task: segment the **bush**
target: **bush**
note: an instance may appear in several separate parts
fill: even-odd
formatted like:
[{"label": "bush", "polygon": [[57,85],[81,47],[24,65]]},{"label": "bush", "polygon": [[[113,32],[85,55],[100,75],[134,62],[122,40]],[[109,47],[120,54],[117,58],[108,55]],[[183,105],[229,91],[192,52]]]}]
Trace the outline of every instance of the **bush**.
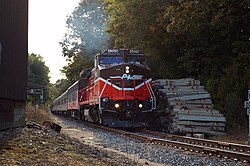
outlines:
[{"label": "bush", "polygon": [[26,122],[29,121],[34,121],[41,124],[42,123],[47,120],[50,121],[50,119],[51,121],[50,116],[48,112],[46,112],[45,108],[42,107],[38,108],[30,103],[28,103],[26,107],[26,114],[25,116]]},{"label": "bush", "polygon": [[242,100],[236,93],[229,93],[225,99],[225,103],[224,112],[226,112],[226,118],[228,127],[228,131],[231,133],[235,133],[236,134],[244,132],[248,131],[247,130],[247,117],[246,110],[243,105]]}]

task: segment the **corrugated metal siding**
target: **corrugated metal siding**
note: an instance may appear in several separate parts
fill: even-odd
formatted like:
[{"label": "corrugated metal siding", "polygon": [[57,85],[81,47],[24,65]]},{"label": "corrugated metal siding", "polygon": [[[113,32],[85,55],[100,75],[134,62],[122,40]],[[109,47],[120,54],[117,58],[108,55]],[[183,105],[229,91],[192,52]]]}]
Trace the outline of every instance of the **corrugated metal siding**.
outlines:
[{"label": "corrugated metal siding", "polygon": [[0,0],[0,41],[2,48],[0,61],[0,99],[12,99],[22,101],[26,101],[27,91],[27,67],[28,45],[28,0]]},{"label": "corrugated metal siding", "polygon": [[0,0],[0,41],[1,45],[0,60],[0,130],[15,127],[21,126],[24,124],[25,104],[27,93],[27,67],[28,45],[28,0]]}]

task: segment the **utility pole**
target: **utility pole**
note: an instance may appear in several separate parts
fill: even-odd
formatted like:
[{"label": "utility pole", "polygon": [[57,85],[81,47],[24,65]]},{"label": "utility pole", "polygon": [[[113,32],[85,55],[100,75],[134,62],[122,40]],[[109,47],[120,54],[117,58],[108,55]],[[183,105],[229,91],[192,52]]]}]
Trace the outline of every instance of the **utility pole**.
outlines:
[{"label": "utility pole", "polygon": [[247,114],[249,117],[249,127],[248,140],[248,144],[250,144],[250,90],[248,90],[248,101],[246,101],[244,102],[244,106],[247,110]]}]

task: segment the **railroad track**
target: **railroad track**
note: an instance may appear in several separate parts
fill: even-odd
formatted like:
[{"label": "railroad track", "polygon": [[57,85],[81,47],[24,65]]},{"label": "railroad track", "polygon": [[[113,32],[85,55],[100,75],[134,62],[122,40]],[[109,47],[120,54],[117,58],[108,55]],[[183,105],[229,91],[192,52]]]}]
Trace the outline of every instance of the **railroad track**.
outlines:
[{"label": "railroad track", "polygon": [[236,161],[240,160],[246,163],[250,163],[250,146],[239,144],[209,140],[182,136],[175,135],[158,132],[154,131],[146,130],[141,130],[140,133],[129,132],[121,130],[93,124],[88,123],[88,125],[93,126],[91,127],[99,128],[126,136],[135,139],[150,143],[163,145],[167,146],[171,146],[178,149],[188,151],[204,154],[206,154],[210,156],[215,156],[219,157],[230,158]]},{"label": "railroad track", "polygon": [[[219,157],[231,158],[235,160],[241,160],[245,162],[250,162],[250,146],[246,145],[227,142],[218,141],[203,139],[196,138],[183,136],[168,134],[160,132],[148,130],[143,130],[140,132],[147,134],[148,134],[159,137],[165,141],[167,141],[165,144],[169,144],[168,143],[169,140],[170,145],[178,146],[179,143],[181,148],[182,146],[188,150],[194,150],[199,153],[205,153],[211,155],[215,155]],[[160,141],[156,140],[158,141],[156,142],[162,142]]]},{"label": "railroad track", "polygon": [[142,130],[143,133],[152,135],[157,136],[161,138],[168,139],[170,140],[183,142],[200,145],[204,145],[210,147],[218,148],[222,149],[235,151],[242,152],[250,154],[250,146],[248,145],[238,144],[234,143],[226,142],[211,140],[197,138],[191,137],[182,136],[178,135],[168,134],[160,132],[148,130]]}]

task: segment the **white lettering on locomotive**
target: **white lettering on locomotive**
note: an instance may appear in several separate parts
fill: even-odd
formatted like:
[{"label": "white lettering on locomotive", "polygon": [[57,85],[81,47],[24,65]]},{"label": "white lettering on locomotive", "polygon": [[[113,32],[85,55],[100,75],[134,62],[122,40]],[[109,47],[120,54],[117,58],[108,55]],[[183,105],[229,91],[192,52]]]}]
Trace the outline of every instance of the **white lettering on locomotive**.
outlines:
[{"label": "white lettering on locomotive", "polygon": [[136,50],[129,50],[130,52],[130,54],[139,54],[140,51],[135,49]]},{"label": "white lettering on locomotive", "polygon": [[108,49],[108,53],[118,53],[120,51],[117,49]]},{"label": "white lettering on locomotive", "polygon": [[131,75],[123,74],[122,78],[121,76],[122,79],[133,80],[138,79],[142,79],[143,76],[141,75]]}]

